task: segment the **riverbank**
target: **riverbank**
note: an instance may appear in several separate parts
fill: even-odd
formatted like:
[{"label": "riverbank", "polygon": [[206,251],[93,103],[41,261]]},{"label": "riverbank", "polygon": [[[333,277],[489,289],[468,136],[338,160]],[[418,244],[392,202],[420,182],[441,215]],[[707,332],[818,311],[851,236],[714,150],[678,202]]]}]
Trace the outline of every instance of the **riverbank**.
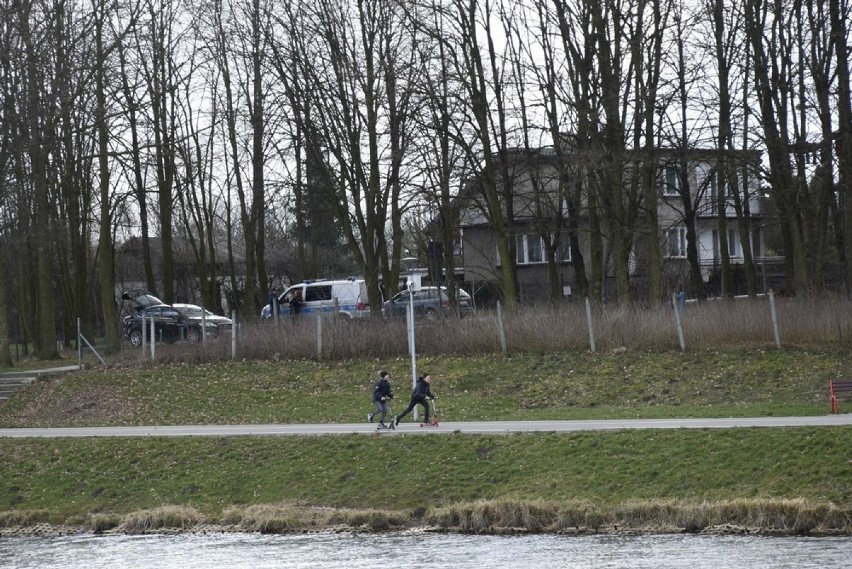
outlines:
[{"label": "riverbank", "polygon": [[[237,527],[239,531],[278,533],[325,530],[390,531],[424,528],[475,533],[523,531],[537,533],[626,531],[695,533],[711,529],[804,535],[851,534],[852,426],[660,430],[490,435],[398,436],[332,435],[308,437],[221,436],[180,438],[0,439],[0,528],[21,532],[38,527],[69,527],[71,532],[195,531],[199,528]],[[852,368],[852,355],[844,351],[783,353],[745,350],[682,354],[633,353],[520,355],[509,358],[422,358],[420,368],[433,374],[441,417],[451,421],[817,415],[828,412],[827,380]],[[220,364],[115,367],[41,379],[0,408],[0,424],[5,427],[123,425],[179,425],[364,422],[373,375],[379,366],[402,378],[408,361],[388,362],[236,362]],[[174,521],[146,521],[146,514],[176,508]],[[399,405],[408,389],[404,379],[395,379]]]},{"label": "riverbank", "polygon": [[80,523],[50,523],[33,514],[25,523],[8,513],[0,514],[0,522],[13,525],[0,525],[0,538],[29,537],[59,537],[71,535],[158,535],[242,533],[281,534],[414,532],[495,535],[553,534],[564,535],[687,534],[718,535],[803,536],[819,537],[852,535],[852,511],[831,505],[815,506],[799,500],[787,501],[736,500],[716,503],[635,503],[607,510],[579,504],[559,505],[510,501],[490,501],[419,511],[404,512],[323,508],[277,504],[230,508],[220,519],[212,519],[189,507],[168,506],[149,511],[132,512],[124,516],[92,514]]}]

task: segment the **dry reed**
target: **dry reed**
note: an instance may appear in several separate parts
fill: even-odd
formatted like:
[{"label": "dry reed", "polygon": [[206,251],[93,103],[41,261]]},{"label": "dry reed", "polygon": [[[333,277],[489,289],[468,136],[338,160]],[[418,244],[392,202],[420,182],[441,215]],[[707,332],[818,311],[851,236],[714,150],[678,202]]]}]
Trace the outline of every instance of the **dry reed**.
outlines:
[{"label": "dry reed", "polygon": [[[404,319],[367,318],[362,320],[324,319],[303,318],[297,321],[247,323],[239,327],[236,356],[241,359],[318,359],[335,360],[402,357],[408,354],[408,335]],[[775,349],[775,335],[769,302],[766,298],[687,303],[680,316],[686,349],[693,350],[745,347]],[[502,327],[505,337],[505,350],[510,353],[540,353],[564,351],[590,351],[592,343],[585,307],[578,303],[569,303],[556,307],[522,307],[513,312],[503,312]],[[665,351],[680,348],[673,307],[668,304],[651,308],[637,305],[604,305],[593,308],[591,329],[596,351],[622,350]],[[776,299],[776,320],[782,348],[852,348],[852,301],[837,297]],[[416,351],[423,356],[449,355],[460,356],[498,353],[503,349],[497,312],[481,309],[475,318],[449,318],[436,322],[417,321],[415,327]],[[230,337],[209,340],[202,346],[184,343],[157,347],[157,360],[161,362],[201,361],[222,361],[232,358]]]}]

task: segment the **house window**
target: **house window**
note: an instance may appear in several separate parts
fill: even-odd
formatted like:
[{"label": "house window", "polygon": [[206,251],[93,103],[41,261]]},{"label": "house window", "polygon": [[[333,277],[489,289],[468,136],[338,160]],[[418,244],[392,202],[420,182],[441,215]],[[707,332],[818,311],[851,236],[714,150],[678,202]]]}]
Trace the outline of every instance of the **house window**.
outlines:
[{"label": "house window", "polygon": [[664,240],[664,256],[671,258],[684,258],[687,256],[686,252],[687,248],[686,231],[686,227],[674,227],[665,231]]},{"label": "house window", "polygon": [[[516,236],[516,260],[518,265],[522,265],[542,263],[546,262],[545,249],[545,245],[543,240],[539,235],[529,234],[525,234]],[[571,260],[569,241],[565,234],[561,234],[559,243],[556,248],[555,255],[557,262],[567,262]]]},{"label": "house window", "polygon": [[561,232],[559,242],[555,253],[556,259],[565,262],[569,262],[572,260],[571,253],[570,240],[566,232]]},{"label": "house window", "polygon": [[705,209],[707,215],[717,216],[718,212],[718,197],[717,174],[716,169],[711,169],[706,176],[705,181],[706,190],[705,191],[707,207]]},{"label": "house window", "polygon": [[672,165],[665,165],[662,169],[661,174],[658,180],[658,185],[660,193],[665,196],[675,196],[679,195],[679,180],[677,168]]},{"label": "house window", "polygon": [[[742,253],[739,240],[739,232],[735,229],[728,229],[727,245],[729,258],[742,258]],[[719,231],[714,229],[712,233],[713,237],[713,252],[715,260],[719,258],[721,249],[720,242],[720,235]]]},{"label": "house window", "polygon": [[757,256],[763,256],[762,237],[760,227],[757,227],[753,230],[751,242],[752,249],[752,253]]},{"label": "house window", "polygon": [[728,229],[728,240],[729,256],[732,258],[738,258],[742,256],[740,248],[738,233],[735,229]]}]

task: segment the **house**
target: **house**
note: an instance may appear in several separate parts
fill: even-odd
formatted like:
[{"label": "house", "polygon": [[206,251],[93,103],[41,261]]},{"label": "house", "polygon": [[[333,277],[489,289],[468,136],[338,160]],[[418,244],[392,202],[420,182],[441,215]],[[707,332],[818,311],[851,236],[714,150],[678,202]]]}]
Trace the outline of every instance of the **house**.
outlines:
[{"label": "house", "polygon": [[[719,293],[723,245],[734,267],[743,265],[748,251],[765,286],[778,277],[783,259],[767,256],[767,228],[774,225],[773,206],[761,192],[754,169],[759,153],[740,153],[730,161],[737,173],[727,177],[737,183],[727,185],[723,218],[720,214],[715,151],[694,149],[683,152],[658,148],[653,169],[655,200],[646,199],[642,153],[627,151],[618,180],[619,193],[614,200],[604,160],[574,152],[560,159],[552,147],[531,150],[515,149],[509,153],[508,182],[503,174],[497,181],[502,216],[512,238],[520,302],[546,301],[555,285],[559,297],[570,298],[576,294],[579,277],[585,278],[591,287],[600,287],[603,298],[614,298],[613,244],[616,237],[627,242],[630,285],[634,299],[648,298],[650,227],[658,232],[663,290],[672,291],[683,285],[690,297],[690,272],[696,263],[707,293]],[[494,224],[479,180],[467,184],[456,199],[462,248],[464,279],[468,289],[476,291],[501,281],[502,270]],[[691,226],[695,232],[696,260],[689,264],[687,230]],[[511,222],[505,221],[507,196],[511,196]],[[655,203],[656,221],[649,214],[648,204]],[[734,285],[745,288],[742,277]],[[602,186],[604,175],[609,186]]]}]

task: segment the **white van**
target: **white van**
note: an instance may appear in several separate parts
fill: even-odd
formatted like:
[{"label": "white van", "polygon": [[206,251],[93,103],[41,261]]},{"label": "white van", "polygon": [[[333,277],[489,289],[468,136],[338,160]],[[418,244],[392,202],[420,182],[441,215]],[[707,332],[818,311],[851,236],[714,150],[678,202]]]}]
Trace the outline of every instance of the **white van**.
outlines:
[{"label": "white van", "polygon": [[[299,313],[303,315],[334,315],[351,319],[363,317],[369,313],[369,306],[366,285],[364,279],[358,279],[351,277],[344,280],[328,280],[322,279],[306,281],[289,287],[278,296],[279,317],[289,318],[291,313],[290,302],[298,291],[301,295],[302,301]],[[272,307],[268,304],[261,310],[261,318],[268,319],[272,317]]]}]

